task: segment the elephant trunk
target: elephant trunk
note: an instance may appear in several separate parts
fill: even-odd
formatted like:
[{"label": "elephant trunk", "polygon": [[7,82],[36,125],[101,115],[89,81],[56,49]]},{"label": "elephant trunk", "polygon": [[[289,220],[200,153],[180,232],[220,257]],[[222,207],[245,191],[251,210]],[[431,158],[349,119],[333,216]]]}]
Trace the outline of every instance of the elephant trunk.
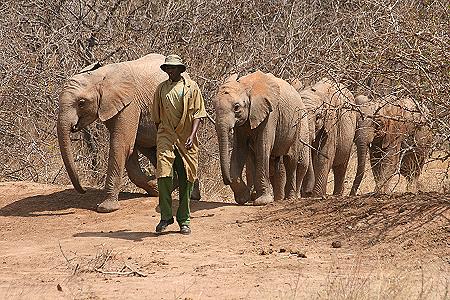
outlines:
[{"label": "elephant trunk", "polygon": [[350,194],[352,196],[356,195],[358,189],[363,178],[365,172],[366,162],[366,158],[368,150],[368,143],[365,141],[364,136],[364,132],[362,132],[362,128],[358,128],[357,131],[356,139],[357,153],[357,170]]},{"label": "elephant trunk", "polygon": [[225,185],[231,185],[230,164],[230,135],[231,127],[225,124],[219,124],[219,122],[216,126],[217,136],[218,134],[220,160],[221,170],[223,181]]},{"label": "elephant trunk", "polygon": [[57,133],[59,146],[60,150],[66,170],[75,189],[80,193],[85,193],[85,191],[81,185],[79,179],[75,166],[72,152],[72,148],[70,138],[70,133],[71,129],[70,125],[71,124],[67,125],[68,123],[62,121],[60,116],[57,123]]}]

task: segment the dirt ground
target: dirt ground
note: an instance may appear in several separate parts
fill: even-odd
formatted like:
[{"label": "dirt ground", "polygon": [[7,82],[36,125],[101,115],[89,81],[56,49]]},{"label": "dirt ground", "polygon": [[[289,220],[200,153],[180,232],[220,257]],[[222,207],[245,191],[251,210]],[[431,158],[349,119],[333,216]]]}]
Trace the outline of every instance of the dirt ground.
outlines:
[{"label": "dirt ground", "polygon": [[294,202],[278,202],[265,207],[241,206],[206,197],[200,201],[192,201],[192,236],[179,235],[177,225],[171,225],[169,233],[158,236],[153,233],[158,220],[157,200],[138,193],[121,193],[121,210],[108,214],[95,213],[95,205],[101,196],[100,191],[91,189],[84,195],[78,194],[71,187],[39,184],[28,182],[0,182],[0,299],[276,299],[450,299],[450,195],[429,192],[417,195],[401,194],[390,196],[369,196],[311,199]]}]

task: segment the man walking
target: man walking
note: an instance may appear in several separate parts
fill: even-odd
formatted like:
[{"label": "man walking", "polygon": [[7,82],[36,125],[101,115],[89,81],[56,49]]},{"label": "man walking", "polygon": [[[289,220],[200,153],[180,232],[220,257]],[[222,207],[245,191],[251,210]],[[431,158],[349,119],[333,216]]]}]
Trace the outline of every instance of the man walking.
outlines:
[{"label": "man walking", "polygon": [[198,143],[196,135],[201,119],[206,117],[204,101],[197,83],[184,74],[186,67],[178,55],[169,55],[161,66],[162,70],[168,74],[169,79],[163,82],[157,87],[154,98],[152,115],[157,128],[157,168],[156,173],[158,179],[159,203],[162,218],[156,228],[157,233],[163,232],[169,225],[174,223],[172,211],[172,200],[171,196],[174,172],[178,174],[179,186],[179,205],[176,215],[176,219],[180,227],[180,233],[187,235],[191,233],[190,224],[190,199],[194,182],[197,177],[198,161]]}]

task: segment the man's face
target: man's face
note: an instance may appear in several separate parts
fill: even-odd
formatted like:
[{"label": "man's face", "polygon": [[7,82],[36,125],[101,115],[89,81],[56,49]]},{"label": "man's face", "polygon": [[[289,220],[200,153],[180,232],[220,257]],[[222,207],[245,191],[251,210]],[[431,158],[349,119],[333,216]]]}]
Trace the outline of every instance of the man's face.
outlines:
[{"label": "man's face", "polygon": [[177,81],[180,79],[181,75],[183,69],[181,67],[175,66],[166,66],[164,71],[168,74],[169,78],[173,81]]}]

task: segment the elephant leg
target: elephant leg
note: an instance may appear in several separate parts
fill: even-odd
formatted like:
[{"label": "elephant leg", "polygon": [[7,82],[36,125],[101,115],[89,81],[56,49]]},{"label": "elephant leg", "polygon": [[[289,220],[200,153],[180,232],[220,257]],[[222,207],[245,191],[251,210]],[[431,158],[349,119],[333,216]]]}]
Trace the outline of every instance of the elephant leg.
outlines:
[{"label": "elephant leg", "polygon": [[371,153],[371,161],[372,169],[376,185],[375,192],[385,194],[391,193],[393,190],[393,179],[397,170],[399,159],[399,150],[387,149],[379,149],[379,148],[372,152]]},{"label": "elephant leg", "polygon": [[[312,157],[310,157],[309,162],[307,169],[307,171],[302,182],[301,187],[298,184],[298,191],[301,191],[301,197],[310,197],[312,196],[315,183],[315,178],[313,166]],[[299,178],[297,174],[297,183],[299,183]]]},{"label": "elephant leg", "polygon": [[249,150],[245,168],[246,172],[246,178],[247,186],[250,191],[250,198],[252,202],[256,199],[256,193],[254,187],[255,168],[255,164],[254,153],[250,150]]},{"label": "elephant leg", "polygon": [[286,169],[281,157],[271,158],[269,167],[270,169],[270,179],[273,189],[274,196],[274,200],[276,201],[284,199],[285,195],[286,175]]},{"label": "elephant leg", "polygon": [[313,146],[318,152],[326,155],[326,157],[314,152],[313,159],[313,166],[315,178],[314,186],[312,195],[315,197],[320,197],[326,194],[327,191],[328,175],[330,171],[333,160],[334,162],[335,149],[335,145],[332,135],[331,137],[327,134],[322,132],[316,139]]},{"label": "elephant leg", "polygon": [[191,195],[191,200],[201,200],[200,185],[200,180],[198,179],[197,178],[194,182],[193,189]]},{"label": "elephant leg", "polygon": [[331,168],[331,159],[328,159],[320,157],[315,157],[317,158],[314,163],[314,170],[315,180],[313,192],[313,197],[319,197],[325,195],[327,190],[328,176],[329,173]]},{"label": "elephant leg", "polygon": [[[289,155],[285,155],[287,156],[283,156],[283,161],[285,166],[286,172],[285,196],[285,199],[290,200],[296,200],[297,198],[297,189],[296,191],[297,185],[296,176],[297,171],[298,161],[296,158]],[[302,178],[305,175],[303,174]]]},{"label": "elephant leg", "polygon": [[381,179],[381,173],[382,157],[379,152],[382,150],[380,150],[371,148],[369,153],[370,155],[370,161],[372,172],[374,178],[375,184],[375,188],[374,192],[377,193],[381,192],[380,191]]},{"label": "elephant leg", "polygon": [[140,152],[146,157],[147,157],[151,164],[156,168],[157,162],[156,151],[156,147],[146,148],[148,147],[138,147],[139,152]]},{"label": "elephant leg", "polygon": [[346,171],[347,169],[347,164],[340,164],[342,165],[333,166],[334,184],[334,185],[333,195],[339,196],[343,194],[344,184]]},{"label": "elephant leg", "polygon": [[256,170],[254,183],[257,197],[254,202],[254,205],[265,205],[274,201],[270,180],[269,168],[270,166],[270,154],[274,139],[274,138],[266,129],[264,125],[260,130],[261,130],[256,138],[255,145],[255,158],[257,162],[255,170]]},{"label": "elephant leg", "polygon": [[416,153],[412,151],[408,151],[403,158],[401,164],[400,173],[406,178],[407,182],[407,186],[406,188],[407,192],[417,193],[418,189],[418,180],[423,168],[424,162],[424,158],[420,156],[416,155]]},{"label": "elephant leg", "polygon": [[137,186],[143,189],[152,197],[157,197],[158,195],[157,183],[156,179],[151,179],[143,173],[138,160],[138,155],[137,151],[133,151],[126,164],[126,169],[129,177],[132,182]]},{"label": "elephant leg", "polygon": [[[305,146],[303,152],[297,162],[296,175],[296,189],[297,199],[301,198],[302,197],[301,192],[302,186],[307,185],[304,182],[311,179],[306,178],[308,172],[313,172],[312,168],[311,170],[310,170],[312,162],[310,156],[310,151]],[[312,192],[312,190],[313,186],[309,186]],[[311,183],[306,183],[309,184]]]},{"label": "elephant leg", "polygon": [[106,121],[105,124],[110,134],[109,152],[107,174],[105,183],[106,199],[98,205],[97,210],[99,212],[105,213],[114,211],[119,209],[118,195],[122,184],[122,178],[125,168],[126,161],[133,151],[133,146],[135,142],[138,123],[138,114],[137,110],[132,108],[137,104],[132,103],[114,117]]},{"label": "elephant leg", "polygon": [[339,196],[343,194],[345,178],[346,172],[347,170],[351,152],[351,148],[350,148],[346,150],[345,151],[345,155],[343,159],[344,160],[341,160],[339,165],[333,166],[334,184],[333,195]]},{"label": "elephant leg", "polygon": [[307,170],[300,189],[298,190],[301,191],[301,196],[304,197],[311,197],[313,193],[315,180],[314,171],[312,160],[312,158],[310,158],[308,168]]},{"label": "elephant leg", "polygon": [[250,153],[249,148],[246,137],[239,130],[235,130],[234,145],[231,155],[231,160],[230,171],[231,181],[230,185],[233,192],[235,201],[239,204],[244,204],[251,200],[250,189],[244,181],[242,175],[244,166],[248,161]]}]

